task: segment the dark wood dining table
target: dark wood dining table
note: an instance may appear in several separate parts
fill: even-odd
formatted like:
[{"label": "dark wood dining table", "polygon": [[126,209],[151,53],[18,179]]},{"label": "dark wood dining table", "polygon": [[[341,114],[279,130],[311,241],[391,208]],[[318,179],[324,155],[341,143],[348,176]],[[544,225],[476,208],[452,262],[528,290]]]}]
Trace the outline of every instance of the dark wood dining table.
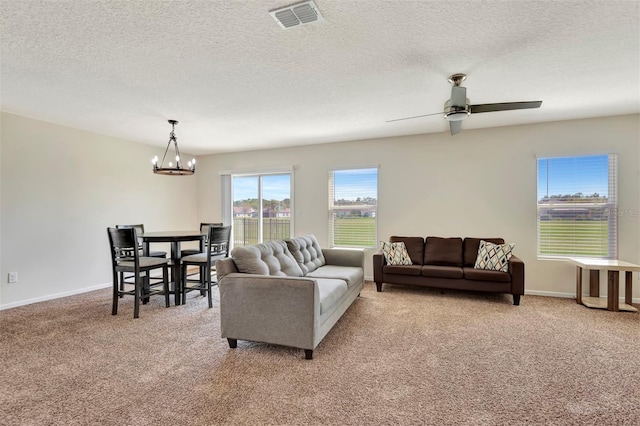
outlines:
[{"label": "dark wood dining table", "polygon": [[205,235],[199,230],[190,230],[188,231],[172,231],[146,232],[142,234],[143,246],[143,253],[150,253],[149,247],[151,243],[171,243],[171,266],[173,286],[175,305],[179,305],[184,302],[181,300],[181,291],[182,281],[180,263],[180,256],[181,252],[180,243],[188,241],[200,241],[200,250],[204,252],[204,245]]}]

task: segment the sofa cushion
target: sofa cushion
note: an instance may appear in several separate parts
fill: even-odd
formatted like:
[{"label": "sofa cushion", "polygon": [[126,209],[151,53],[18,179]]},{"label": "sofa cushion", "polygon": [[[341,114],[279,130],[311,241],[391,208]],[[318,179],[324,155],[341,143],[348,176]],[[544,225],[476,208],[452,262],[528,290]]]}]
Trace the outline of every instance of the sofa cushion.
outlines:
[{"label": "sofa cushion", "polygon": [[332,310],[335,305],[347,291],[347,284],[344,280],[335,279],[317,278],[316,281],[318,284],[320,303],[320,311],[321,315],[330,310]]},{"label": "sofa cushion", "polygon": [[448,266],[444,266],[424,265],[421,270],[421,275],[428,277],[435,277],[448,278],[459,279],[463,278],[463,271],[461,267]]},{"label": "sofa cushion", "polygon": [[421,274],[422,265],[405,265],[401,266],[395,265],[384,265],[383,270],[384,274],[410,275],[416,276],[420,276]]},{"label": "sofa cushion", "polygon": [[506,272],[508,271],[508,262],[512,255],[515,244],[494,244],[481,239],[479,247],[478,254],[474,268]]},{"label": "sofa cushion", "polygon": [[455,266],[462,267],[462,238],[457,237],[451,238],[427,237],[425,246],[424,257],[424,265]]},{"label": "sofa cushion", "polygon": [[463,267],[464,279],[475,281],[481,281],[504,282],[510,282],[511,278],[510,274],[506,272],[487,270],[471,268],[472,267]]},{"label": "sofa cushion", "polygon": [[297,262],[304,275],[312,271],[321,266],[325,265],[326,261],[323,255],[322,250],[317,240],[314,235],[309,234],[304,236],[297,237],[292,239],[286,240],[287,247]]},{"label": "sofa cushion", "polygon": [[303,274],[301,269],[283,241],[273,241],[249,246],[241,247],[237,247],[232,250],[231,255],[239,272],[244,273],[265,275],[301,277]]},{"label": "sofa cushion", "polygon": [[411,265],[412,261],[408,253],[404,242],[381,242],[381,248],[383,252],[387,265]]},{"label": "sofa cushion", "polygon": [[313,278],[339,279],[345,281],[349,287],[356,284],[363,282],[364,276],[363,269],[358,267],[342,266],[328,265],[324,265],[305,275],[306,277]]},{"label": "sofa cushion", "polygon": [[464,267],[474,267],[477,257],[479,245],[481,240],[487,241],[496,244],[504,244],[504,239],[500,238],[465,238],[463,243],[464,249]]},{"label": "sofa cushion", "polygon": [[420,237],[411,237],[395,236],[391,236],[389,240],[391,243],[400,242],[404,242],[405,246],[413,264],[422,265],[424,260],[424,238]]}]

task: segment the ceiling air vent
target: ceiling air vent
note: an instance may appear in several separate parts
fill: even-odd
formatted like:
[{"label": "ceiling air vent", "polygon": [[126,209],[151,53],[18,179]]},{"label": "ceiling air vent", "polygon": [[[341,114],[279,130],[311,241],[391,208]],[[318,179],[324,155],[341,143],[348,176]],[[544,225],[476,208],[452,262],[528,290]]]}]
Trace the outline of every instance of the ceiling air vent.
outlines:
[{"label": "ceiling air vent", "polygon": [[322,20],[323,18],[317,7],[313,1],[307,1],[273,10],[269,12],[270,14],[283,29],[287,29],[298,26]]}]

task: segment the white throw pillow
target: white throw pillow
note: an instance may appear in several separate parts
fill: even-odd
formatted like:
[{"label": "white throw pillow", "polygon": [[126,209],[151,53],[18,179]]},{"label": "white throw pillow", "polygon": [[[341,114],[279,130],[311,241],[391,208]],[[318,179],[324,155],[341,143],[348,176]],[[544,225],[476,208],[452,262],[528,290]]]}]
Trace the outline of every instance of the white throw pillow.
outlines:
[{"label": "white throw pillow", "polygon": [[394,243],[386,242],[382,242],[382,250],[384,254],[387,264],[392,265],[412,265],[412,262],[405,245],[404,242],[398,242]]},{"label": "white throw pillow", "polygon": [[482,240],[481,239],[474,268],[478,269],[493,270],[497,271],[508,272],[508,263],[513,251],[515,244],[511,243],[507,244],[496,244]]}]

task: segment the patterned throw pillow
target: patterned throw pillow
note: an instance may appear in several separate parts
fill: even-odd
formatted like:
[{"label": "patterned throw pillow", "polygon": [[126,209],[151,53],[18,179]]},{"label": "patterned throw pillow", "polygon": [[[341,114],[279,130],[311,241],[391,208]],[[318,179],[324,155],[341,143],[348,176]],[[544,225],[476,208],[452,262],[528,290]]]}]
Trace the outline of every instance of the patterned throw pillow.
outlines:
[{"label": "patterned throw pillow", "polygon": [[480,243],[474,268],[478,269],[493,270],[497,271],[508,272],[508,262],[512,254],[515,244],[512,243],[508,244],[496,244],[481,240]]},{"label": "patterned throw pillow", "polygon": [[405,245],[404,242],[398,242],[394,243],[386,242],[382,242],[382,248],[387,264],[392,265],[412,265],[412,262]]}]

